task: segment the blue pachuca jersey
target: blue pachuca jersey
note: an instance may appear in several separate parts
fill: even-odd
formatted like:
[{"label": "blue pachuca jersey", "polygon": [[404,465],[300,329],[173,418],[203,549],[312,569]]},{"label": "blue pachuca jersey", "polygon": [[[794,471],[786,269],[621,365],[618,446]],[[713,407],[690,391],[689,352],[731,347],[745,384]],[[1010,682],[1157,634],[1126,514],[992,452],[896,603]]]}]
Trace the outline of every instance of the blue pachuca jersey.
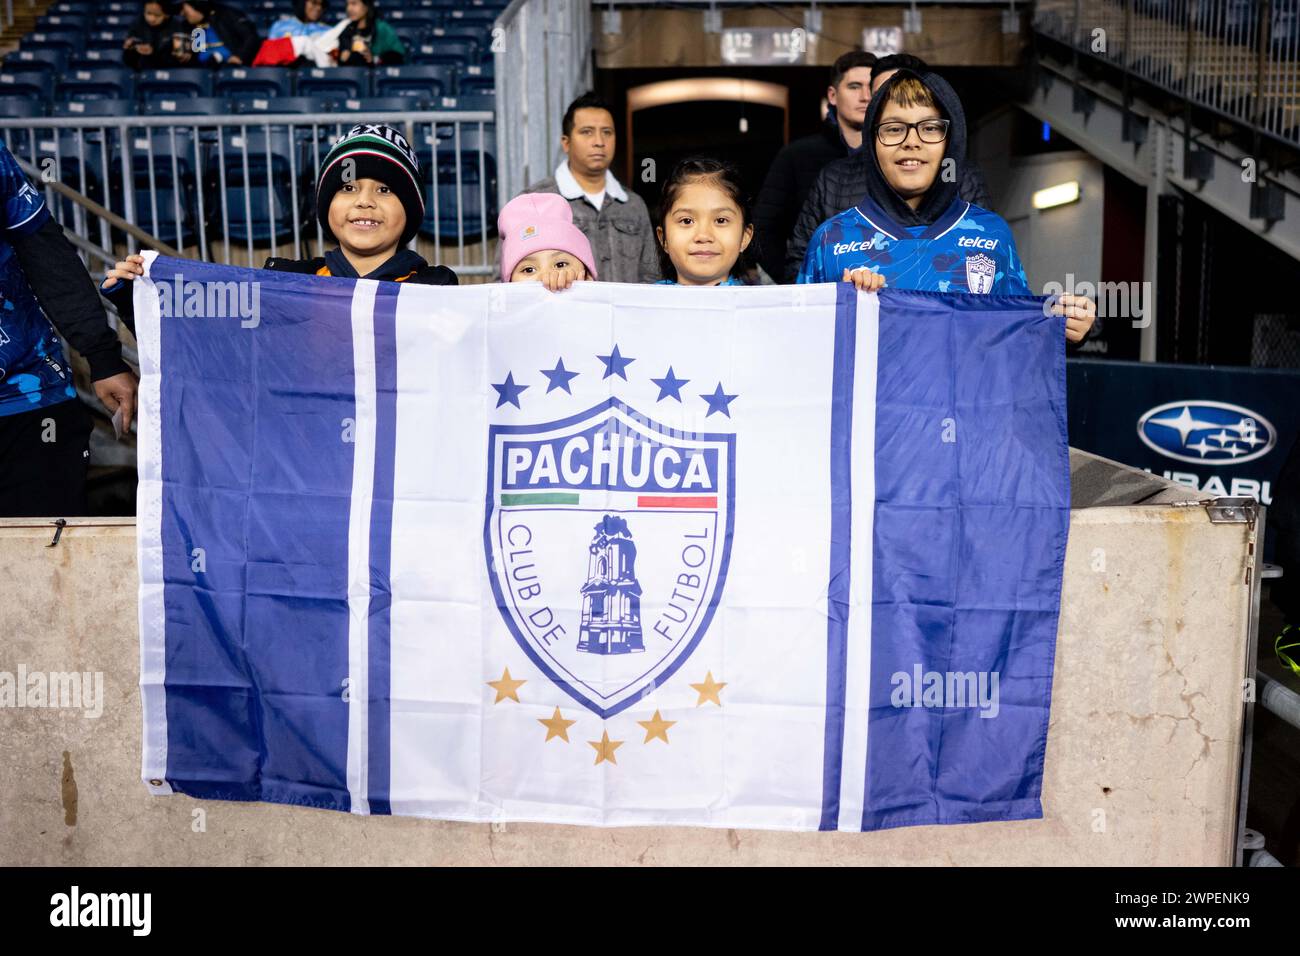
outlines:
[{"label": "blue pachuca jersey", "polygon": [[0,241],[0,415],[12,415],[75,398],[75,391],[68,362],[54,328],[42,311],[19,264],[16,253],[7,238],[36,232],[49,218],[50,214],[40,193],[31,185],[7,148],[0,142],[0,227],[4,228]]},{"label": "blue pachuca jersey", "polygon": [[840,282],[845,268],[867,267],[885,277],[887,288],[926,291],[1012,295],[1032,295],[1017,253],[1010,228],[1000,216],[959,199],[935,222],[926,226],[904,226],[896,223],[879,207],[866,198],[857,206],[828,219],[813,233],[797,283]]}]

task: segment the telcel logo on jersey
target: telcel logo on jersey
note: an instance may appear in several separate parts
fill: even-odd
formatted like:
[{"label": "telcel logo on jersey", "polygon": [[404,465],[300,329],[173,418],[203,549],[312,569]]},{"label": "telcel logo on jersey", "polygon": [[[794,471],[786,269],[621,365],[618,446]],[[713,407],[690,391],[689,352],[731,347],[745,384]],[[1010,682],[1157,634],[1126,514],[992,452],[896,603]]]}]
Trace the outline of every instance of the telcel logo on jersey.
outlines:
[{"label": "telcel logo on jersey", "polygon": [[1138,434],[1143,443],[1165,457],[1185,462],[1235,465],[1259,459],[1270,451],[1276,443],[1276,431],[1268,420],[1250,409],[1229,403],[1191,400],[1166,403],[1149,410],[1140,417],[1137,426]]},{"label": "telcel logo on jersey", "polygon": [[729,561],[733,517],[735,433],[682,433],[662,426],[613,396],[595,406],[556,422],[490,425],[488,494],[484,538],[489,574],[499,610],[515,640],[541,671],[575,699],[604,719],[618,713],[667,680],[697,647],[707,629],[720,596]]},{"label": "telcel logo on jersey", "polygon": [[957,245],[962,248],[972,248],[989,250],[993,250],[997,248],[999,240],[986,238],[964,236],[957,239]]},{"label": "telcel logo on jersey", "polygon": [[856,240],[845,243],[835,243],[833,247],[833,255],[840,255],[862,251],[868,251],[874,249],[887,249],[890,240],[878,233],[870,239],[863,241]]}]

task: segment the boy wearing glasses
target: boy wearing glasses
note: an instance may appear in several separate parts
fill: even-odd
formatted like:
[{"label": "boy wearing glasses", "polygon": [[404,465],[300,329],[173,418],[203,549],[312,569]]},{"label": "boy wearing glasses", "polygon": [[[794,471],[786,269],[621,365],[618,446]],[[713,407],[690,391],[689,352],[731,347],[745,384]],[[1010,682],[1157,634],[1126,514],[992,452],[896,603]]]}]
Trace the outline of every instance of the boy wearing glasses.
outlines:
[{"label": "boy wearing glasses", "polygon": [[[875,94],[865,118],[862,168],[866,178],[866,196],[859,204],[823,222],[813,233],[797,282],[851,281],[864,292],[886,287],[926,291],[1033,296],[1019,259],[1011,230],[1001,217],[961,199],[958,194],[966,140],[964,114],[954,90],[938,75],[900,70]],[[1053,304],[1052,311],[1066,318],[1066,340],[1077,343],[1085,336],[1095,317],[1095,304],[1086,297],[1063,295]]]}]

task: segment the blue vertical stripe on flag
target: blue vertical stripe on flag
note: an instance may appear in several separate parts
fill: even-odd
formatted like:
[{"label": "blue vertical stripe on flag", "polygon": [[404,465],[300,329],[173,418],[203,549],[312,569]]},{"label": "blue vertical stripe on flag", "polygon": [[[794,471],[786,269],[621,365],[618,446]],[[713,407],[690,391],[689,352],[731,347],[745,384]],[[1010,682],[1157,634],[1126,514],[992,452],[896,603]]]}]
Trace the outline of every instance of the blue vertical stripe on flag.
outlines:
[{"label": "blue vertical stripe on flag", "polygon": [[373,316],[375,351],[376,431],[370,546],[371,581],[368,631],[368,711],[369,809],[372,814],[390,814],[391,614],[391,531],[396,443],[397,371],[396,332],[396,306],[401,287],[396,283],[380,282],[376,293]]},{"label": "blue vertical stripe on flag", "polygon": [[[350,804],[346,775],[348,710],[341,691],[348,668],[347,548],[354,445],[343,440],[343,422],[355,416],[351,348],[351,281],[281,276],[261,290],[257,327],[242,328],[240,318],[164,316],[161,321],[163,474],[162,523],[166,618],[167,780],[175,790],[203,798],[277,801],[346,810]],[[187,281],[254,282],[260,272],[158,258],[152,276],[160,285],[178,274]]]},{"label": "blue vertical stripe on flag", "polygon": [[[1069,474],[1064,397],[1064,332],[1062,319],[1043,315],[1039,300],[1022,297],[956,296],[907,291],[883,291],[881,295],[875,458],[876,495],[874,540],[871,693],[864,829],[931,823],[956,823],[1041,816],[1040,794],[1069,507]],[[914,675],[998,674],[998,716],[983,718],[979,707],[896,707],[891,701],[898,674]]]},{"label": "blue vertical stripe on flag", "polygon": [[832,405],[829,441],[831,495],[831,533],[827,598],[827,666],[825,744],[821,830],[837,830],[839,814],[845,719],[847,632],[848,627],[852,528],[851,458],[857,311],[857,292],[852,285],[842,283],[837,287],[832,368]]}]

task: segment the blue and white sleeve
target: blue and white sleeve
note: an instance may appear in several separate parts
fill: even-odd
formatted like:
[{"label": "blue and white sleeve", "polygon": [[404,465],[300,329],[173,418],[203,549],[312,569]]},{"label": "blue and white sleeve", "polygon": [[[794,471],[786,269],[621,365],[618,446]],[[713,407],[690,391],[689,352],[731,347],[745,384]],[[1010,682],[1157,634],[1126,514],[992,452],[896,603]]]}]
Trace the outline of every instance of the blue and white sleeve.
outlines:
[{"label": "blue and white sleeve", "polygon": [[1003,275],[995,292],[999,294],[1010,295],[1035,295],[1029,284],[1016,248],[1015,241],[1010,229],[1004,226],[1005,232],[1005,246],[1007,257],[1004,267]]},{"label": "blue and white sleeve", "polygon": [[10,234],[29,235],[37,231],[50,216],[42,196],[31,184],[8,149],[0,142],[0,201],[5,232]]},{"label": "blue and white sleeve", "polygon": [[808,284],[826,282],[823,258],[824,245],[823,240],[825,230],[820,226],[814,233],[809,242],[803,264],[796,278],[796,284]]}]

